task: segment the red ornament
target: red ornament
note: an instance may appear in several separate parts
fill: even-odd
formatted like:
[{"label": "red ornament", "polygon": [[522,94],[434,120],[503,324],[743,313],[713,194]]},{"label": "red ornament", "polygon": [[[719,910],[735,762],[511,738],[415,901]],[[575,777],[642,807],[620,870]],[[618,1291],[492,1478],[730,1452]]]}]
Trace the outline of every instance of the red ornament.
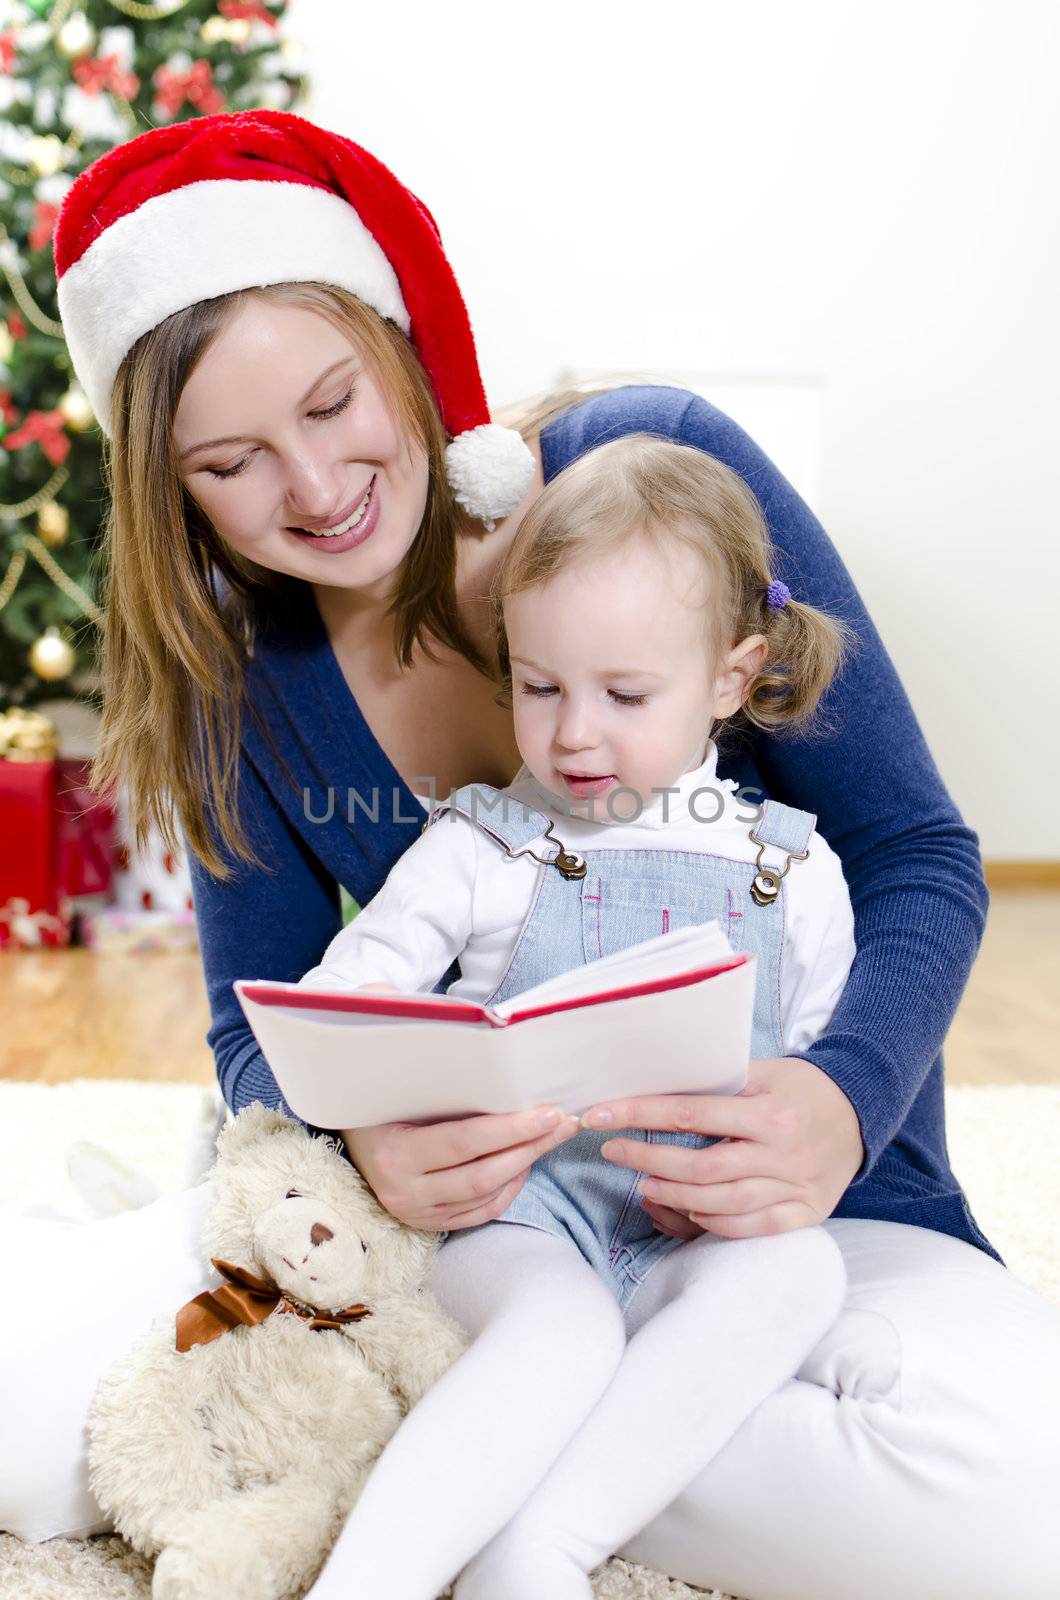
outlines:
[{"label": "red ornament", "polygon": [[3,389],[0,393],[0,416],[5,424],[9,427],[18,421],[18,413],[11,399],[10,391]]},{"label": "red ornament", "polygon": [[0,73],[9,74],[13,72],[17,51],[16,34],[8,32],[0,35]]},{"label": "red ornament", "polygon": [[275,29],[278,25],[278,18],[265,7],[261,0],[220,0],[219,13],[228,20],[255,20],[260,21]]},{"label": "red ornament", "polygon": [[7,319],[8,330],[12,338],[16,340],[23,340],[27,335],[28,330],[24,320],[18,311],[12,311]]},{"label": "red ornament", "polygon": [[31,250],[44,250],[50,244],[59,210],[58,205],[48,202],[38,201],[34,207],[33,220],[28,236]]},{"label": "red ornament", "polygon": [[109,80],[111,57],[106,58],[89,58],[77,61],[72,68],[72,75],[80,88],[88,95],[95,96],[106,88]]},{"label": "red ornament", "polygon": [[140,82],[135,74],[123,70],[119,56],[115,53],[106,56],[79,60],[72,66],[72,76],[86,94],[95,95],[104,90],[109,90],[129,100],[133,99],[138,91]]},{"label": "red ornament", "polygon": [[21,426],[3,440],[4,450],[20,450],[25,445],[39,445],[54,468],[62,465],[70,451],[70,440],[62,430],[62,411],[30,411]]},{"label": "red ornament", "polygon": [[162,65],[156,70],[153,81],[156,88],[156,102],[162,113],[173,117],[186,101],[206,116],[222,112],[225,104],[223,95],[213,86],[212,68],[209,62],[199,60],[184,74]]},{"label": "red ornament", "polygon": [[61,412],[57,409],[50,412],[29,412],[19,429],[4,438],[4,448],[9,451],[34,443],[38,444],[52,465],[60,465],[65,459],[70,449],[70,441],[64,430],[64,420]]}]

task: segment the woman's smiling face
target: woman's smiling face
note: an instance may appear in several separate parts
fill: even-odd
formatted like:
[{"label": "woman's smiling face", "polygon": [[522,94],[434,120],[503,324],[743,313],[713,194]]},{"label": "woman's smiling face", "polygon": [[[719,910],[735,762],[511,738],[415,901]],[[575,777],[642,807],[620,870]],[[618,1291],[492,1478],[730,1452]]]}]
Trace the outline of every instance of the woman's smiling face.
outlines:
[{"label": "woman's smiling face", "polygon": [[389,588],[420,528],[428,495],[427,451],[405,431],[368,363],[348,335],[328,319],[303,307],[253,297],[242,302],[209,345],[184,387],[174,419],[174,444],[182,482],[228,546],[260,566],[319,584],[358,589],[379,585]]}]

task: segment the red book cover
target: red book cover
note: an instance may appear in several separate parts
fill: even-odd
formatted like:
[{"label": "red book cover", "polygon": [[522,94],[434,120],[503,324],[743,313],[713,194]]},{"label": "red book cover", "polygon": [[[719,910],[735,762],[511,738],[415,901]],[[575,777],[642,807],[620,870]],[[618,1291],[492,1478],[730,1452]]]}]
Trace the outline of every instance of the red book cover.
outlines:
[{"label": "red book cover", "polygon": [[747,954],[739,953],[697,968],[639,982],[628,982],[593,992],[514,1010],[504,1017],[473,1001],[449,1000],[437,995],[397,995],[327,991],[261,981],[240,980],[238,987],[240,994],[262,1006],[281,1006],[305,1011],[342,1012],[402,1020],[484,1023],[498,1027],[566,1011],[674,989],[701,982],[748,962]]}]

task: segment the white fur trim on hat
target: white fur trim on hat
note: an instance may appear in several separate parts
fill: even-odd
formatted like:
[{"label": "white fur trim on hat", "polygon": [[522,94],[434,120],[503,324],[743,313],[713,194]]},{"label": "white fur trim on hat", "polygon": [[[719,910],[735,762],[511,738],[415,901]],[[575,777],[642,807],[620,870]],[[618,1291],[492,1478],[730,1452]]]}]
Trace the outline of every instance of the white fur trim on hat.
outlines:
[{"label": "white fur trim on hat", "polygon": [[348,201],[331,191],[298,183],[222,179],[197,182],[155,197],[111,224],[60,278],[57,301],[73,365],[101,427],[109,436],[111,391],[121,361],[138,339],[172,314],[195,303],[242,289],[284,282],[322,281],[348,290],[409,334],[410,321],[393,266]]},{"label": "white fur trim on hat", "polygon": [[498,424],[486,423],[467,430],[455,437],[446,450],[447,475],[457,502],[474,517],[490,521],[507,515],[519,505],[529,487],[534,471],[534,457],[520,434]]}]

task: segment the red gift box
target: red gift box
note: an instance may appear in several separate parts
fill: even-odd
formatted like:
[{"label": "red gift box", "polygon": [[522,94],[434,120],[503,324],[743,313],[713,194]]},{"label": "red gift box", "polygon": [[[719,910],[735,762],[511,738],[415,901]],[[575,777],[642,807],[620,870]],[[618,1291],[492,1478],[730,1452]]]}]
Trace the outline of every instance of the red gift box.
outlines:
[{"label": "red gift box", "polygon": [[70,911],[60,894],[57,872],[58,764],[55,760],[33,761],[0,760],[0,948],[42,945],[65,945],[69,943]]},{"label": "red gift box", "polygon": [[111,886],[114,853],[115,807],[110,799],[102,799],[89,786],[90,761],[61,758],[58,762],[58,844],[57,877],[62,892],[70,898],[107,893]]},{"label": "red gift box", "polygon": [[24,761],[0,759],[0,949],[10,947],[63,946],[69,944],[73,897],[106,892],[110,882],[113,826],[113,806],[101,801],[87,788],[88,763],[84,761]]}]

